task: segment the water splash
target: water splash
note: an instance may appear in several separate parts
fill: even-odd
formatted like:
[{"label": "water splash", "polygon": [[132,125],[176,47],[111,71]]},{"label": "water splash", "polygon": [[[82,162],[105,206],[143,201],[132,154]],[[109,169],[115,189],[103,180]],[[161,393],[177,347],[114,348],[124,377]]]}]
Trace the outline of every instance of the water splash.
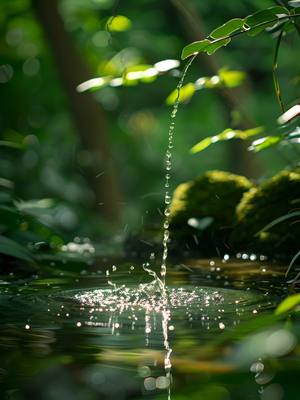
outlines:
[{"label": "water splash", "polygon": [[[165,189],[164,202],[164,210],[163,233],[163,251],[161,267],[160,276],[161,274],[161,280],[164,287],[165,288],[165,282],[167,270],[168,246],[169,239],[170,235],[169,227],[170,221],[170,211],[171,195],[169,191],[170,183],[172,176],[172,157],[173,141],[175,129],[175,121],[177,114],[180,102],[180,92],[184,82],[184,80],[189,69],[196,56],[195,54],[188,62],[185,67],[182,74],[177,86],[177,97],[172,109],[171,116],[171,121],[169,125],[168,134],[168,140],[167,149],[165,155],[165,178],[164,185]],[[166,293],[164,288],[163,293]]]}]

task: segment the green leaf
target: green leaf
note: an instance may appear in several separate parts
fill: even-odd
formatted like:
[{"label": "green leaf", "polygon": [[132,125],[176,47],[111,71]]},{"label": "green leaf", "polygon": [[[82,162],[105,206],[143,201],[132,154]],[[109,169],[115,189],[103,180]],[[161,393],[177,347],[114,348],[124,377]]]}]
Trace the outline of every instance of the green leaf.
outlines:
[{"label": "green leaf", "polygon": [[230,128],[225,129],[224,131],[217,135],[210,137],[208,137],[202,140],[194,146],[193,146],[191,150],[190,150],[192,154],[198,153],[198,152],[202,151],[212,144],[220,141],[224,141],[232,139],[240,139],[244,140],[249,138],[249,137],[257,135],[262,133],[264,129],[263,127],[258,127],[250,129],[244,131],[240,130],[234,130]]},{"label": "green leaf", "polygon": [[299,8],[300,6],[300,0],[290,0],[292,1],[288,1],[288,5],[295,8]]},{"label": "green leaf", "polygon": [[284,314],[293,310],[296,306],[300,304],[300,294],[296,294],[292,295],[283,300],[278,306],[275,311],[275,315],[279,315]]},{"label": "green leaf", "polygon": [[197,53],[206,51],[207,47],[212,43],[208,39],[204,39],[204,40],[193,42],[183,48],[181,56],[182,61],[183,60]]},{"label": "green leaf", "polygon": [[285,7],[276,6],[263,10],[259,11],[253,14],[246,17],[245,21],[247,25],[251,28],[248,32],[248,36],[255,36],[264,30],[268,27],[275,25],[278,21],[278,15],[287,14],[288,16],[289,12]]},{"label": "green leaf", "polygon": [[171,94],[167,97],[166,102],[167,105],[171,105],[175,104],[176,100],[178,99],[180,103],[184,102],[188,100],[192,97],[195,92],[195,84],[193,83],[189,83],[181,87],[179,94],[179,98],[178,95],[178,89],[175,89],[175,90],[171,92]]},{"label": "green leaf", "polygon": [[212,42],[211,43],[207,48],[206,51],[208,55],[210,55],[212,54],[220,48],[224,46],[226,46],[230,43],[231,39],[230,38],[226,38],[221,40],[218,39]]},{"label": "green leaf", "polygon": [[262,150],[264,150],[277,144],[283,140],[285,138],[281,135],[277,135],[279,136],[267,136],[259,139],[255,141],[250,145],[249,150],[251,151],[258,152]]},{"label": "green leaf", "polygon": [[222,69],[218,71],[218,74],[222,82],[226,87],[233,88],[239,86],[246,78],[246,73],[241,71],[237,71],[231,70]]},{"label": "green leaf", "polygon": [[24,146],[22,144],[10,141],[2,140],[0,140],[0,146],[13,148],[18,149],[22,149]]},{"label": "green leaf", "polygon": [[30,262],[33,262],[33,260],[30,253],[26,248],[14,241],[6,237],[1,235],[0,238],[0,253],[14,257],[23,260]]},{"label": "green leaf", "polygon": [[[284,7],[276,6],[262,10],[258,11],[251,15],[247,16],[245,20],[246,24],[252,27],[259,24],[266,23],[272,20],[276,20],[276,16],[278,19],[278,15],[284,14],[288,15],[289,13],[288,9]],[[272,23],[274,24],[276,21]]]},{"label": "green leaf", "polygon": [[274,226],[291,218],[300,216],[300,211],[296,211],[294,212],[288,213],[282,216],[277,218],[270,223],[268,224],[258,232],[257,231],[256,236],[270,229]]},{"label": "green leaf", "polygon": [[291,269],[295,262],[300,256],[300,250],[299,252],[295,254],[290,263],[285,274],[285,277],[287,277]]},{"label": "green leaf", "polygon": [[221,26],[217,28],[211,32],[210,37],[211,37],[215,39],[221,38],[229,35],[235,31],[242,28],[244,24],[244,19],[239,18],[235,18],[228,21]]}]

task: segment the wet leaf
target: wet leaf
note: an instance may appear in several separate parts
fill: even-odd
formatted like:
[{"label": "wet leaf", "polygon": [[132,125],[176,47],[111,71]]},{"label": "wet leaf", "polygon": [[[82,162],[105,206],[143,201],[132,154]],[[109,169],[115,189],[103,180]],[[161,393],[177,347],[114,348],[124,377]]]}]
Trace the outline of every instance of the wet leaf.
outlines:
[{"label": "wet leaf", "polygon": [[[180,89],[179,100],[180,103],[184,102],[188,100],[192,97],[195,92],[195,84],[193,83],[189,83],[185,85]],[[174,105],[178,97],[178,91],[176,88],[175,90],[171,92],[171,94],[167,97],[166,102],[167,105]]]},{"label": "wet leaf", "polygon": [[229,35],[237,30],[242,28],[244,24],[244,20],[240,18],[235,18],[228,21],[221,26],[217,28],[211,32],[210,36],[215,39],[224,37]]},{"label": "wet leaf", "polygon": [[279,315],[284,314],[293,310],[296,306],[300,304],[300,294],[296,294],[292,295],[283,300],[278,306],[275,311],[275,315]]}]

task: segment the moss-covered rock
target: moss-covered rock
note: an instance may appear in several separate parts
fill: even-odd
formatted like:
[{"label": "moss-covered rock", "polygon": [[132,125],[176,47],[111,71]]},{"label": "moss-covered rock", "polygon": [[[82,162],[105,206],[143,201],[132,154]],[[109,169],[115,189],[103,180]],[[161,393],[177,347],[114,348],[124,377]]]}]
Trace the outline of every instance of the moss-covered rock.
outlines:
[{"label": "moss-covered rock", "polygon": [[258,234],[263,228],[276,219],[294,211],[300,211],[300,169],[292,171],[283,171],[256,188],[252,188],[249,192],[245,193],[239,205],[237,206],[236,213],[237,222],[232,235],[232,239],[236,249],[263,253],[272,256],[288,256],[300,251],[300,216],[291,218],[279,223],[268,230]]},{"label": "moss-covered rock", "polygon": [[175,239],[175,247],[180,242],[185,244],[188,249],[198,247],[201,253],[205,255],[215,253],[225,243],[226,239],[235,219],[235,210],[237,205],[245,192],[253,187],[252,183],[245,177],[221,171],[209,171],[204,174],[191,181],[182,184],[178,186],[174,193],[170,209],[171,213],[170,220],[170,228],[172,232],[172,238]]}]

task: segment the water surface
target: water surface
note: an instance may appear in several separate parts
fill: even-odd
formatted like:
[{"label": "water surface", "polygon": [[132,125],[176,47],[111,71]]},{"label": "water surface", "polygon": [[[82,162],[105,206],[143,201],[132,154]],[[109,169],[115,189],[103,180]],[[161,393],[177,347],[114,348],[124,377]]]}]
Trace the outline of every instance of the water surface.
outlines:
[{"label": "water surface", "polygon": [[[58,265],[52,273],[46,272],[24,279],[14,276],[2,277],[0,297],[1,313],[0,345],[1,349],[0,379],[3,397],[9,399],[138,399],[143,398],[176,399],[207,398],[212,399],[269,398],[267,388],[274,398],[290,398],[296,385],[292,378],[299,370],[297,361],[290,355],[297,347],[298,333],[286,334],[281,321],[274,320],[273,309],[286,292],[283,282],[284,269],[280,266],[268,266],[265,262],[233,260],[191,260],[170,264],[166,295],[162,298],[151,276],[146,275],[139,262],[105,260],[87,270],[82,270],[75,274]],[[284,357],[279,370],[269,361]],[[276,334],[274,345],[267,355],[264,349]]]}]

